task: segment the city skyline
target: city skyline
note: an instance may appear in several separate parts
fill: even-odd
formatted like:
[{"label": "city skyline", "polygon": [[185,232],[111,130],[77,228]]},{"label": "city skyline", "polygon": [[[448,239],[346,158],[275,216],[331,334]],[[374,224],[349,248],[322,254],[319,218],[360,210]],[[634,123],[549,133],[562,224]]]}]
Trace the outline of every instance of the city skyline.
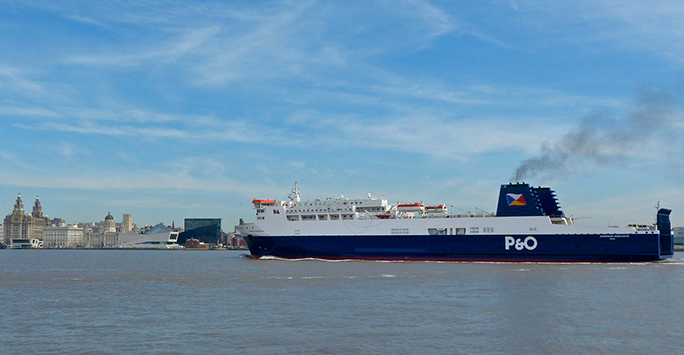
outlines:
[{"label": "city skyline", "polygon": [[[55,222],[59,223],[63,223],[70,226],[80,224],[94,224],[106,221],[109,217],[113,217],[116,222],[116,216],[112,215],[111,211],[108,211],[106,215],[98,220],[86,221],[68,221],[59,216],[52,216],[44,214],[55,226]],[[39,196],[36,196],[35,202],[27,208],[26,203],[19,193],[12,209],[6,216],[11,215],[16,207],[16,201],[21,201],[24,215],[35,215],[37,207],[41,217],[43,214]],[[126,224],[127,222],[141,228],[151,226],[151,224],[146,224],[138,226],[131,221],[132,215],[125,212],[121,214],[121,222],[117,222],[117,224]],[[166,224],[166,221],[161,221],[155,224]],[[175,220],[168,224],[170,225],[175,225]],[[180,221],[181,225],[185,221]],[[0,222],[0,226],[4,225]]]},{"label": "city skyline", "polygon": [[0,123],[0,214],[9,215],[18,192],[28,201],[39,195],[46,215],[72,223],[101,221],[108,212],[117,217],[131,213],[137,226],[178,223],[186,218],[221,218],[226,232],[241,218],[253,218],[252,198],[285,199],[297,180],[304,198],[383,196],[392,202],[446,203],[453,212],[495,209],[499,185],[516,180],[554,188],[566,215],[585,218],[577,223],[622,225],[652,223],[656,204],[672,209],[672,226],[684,225],[683,97],[684,91],[684,7],[676,1],[614,3],[522,1],[493,1],[474,4],[419,0],[346,2],[297,1],[233,2],[229,4],[206,1],[144,1],[103,4],[76,0],[57,3],[46,1],[21,2],[0,0]]}]

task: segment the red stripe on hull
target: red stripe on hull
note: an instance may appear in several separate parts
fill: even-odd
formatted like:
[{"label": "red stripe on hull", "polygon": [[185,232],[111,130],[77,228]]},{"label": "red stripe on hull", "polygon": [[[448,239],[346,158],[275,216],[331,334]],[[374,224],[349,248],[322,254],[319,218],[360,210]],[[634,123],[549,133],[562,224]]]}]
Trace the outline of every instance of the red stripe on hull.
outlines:
[{"label": "red stripe on hull", "polygon": [[255,255],[249,254],[248,258],[257,260],[263,257],[271,257],[292,260],[317,259],[326,260],[353,260],[376,261],[419,261],[456,262],[490,262],[513,263],[603,263],[646,262],[654,262],[654,260],[642,260],[633,261],[621,259],[612,259],[608,260],[604,259],[536,259],[532,258],[528,259],[510,258],[440,258],[392,257],[332,257],[328,256],[322,257],[313,256],[301,257],[279,256],[271,255]]}]

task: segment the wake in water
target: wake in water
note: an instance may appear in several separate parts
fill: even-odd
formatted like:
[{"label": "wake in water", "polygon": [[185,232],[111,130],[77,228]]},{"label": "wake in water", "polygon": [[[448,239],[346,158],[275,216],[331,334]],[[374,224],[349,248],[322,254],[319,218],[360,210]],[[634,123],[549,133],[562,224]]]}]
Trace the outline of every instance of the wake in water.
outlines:
[{"label": "wake in water", "polygon": [[285,258],[273,256],[264,256],[256,258],[248,254],[242,254],[241,257],[256,260],[276,261],[299,262],[305,262],[309,261],[333,263],[360,262],[385,263],[420,263],[443,264],[494,264],[511,265],[509,264],[520,265],[640,265],[663,264],[679,264],[684,265],[684,258],[674,258],[651,262],[610,262],[606,263],[590,262],[514,262],[482,261],[440,261],[420,260],[416,261],[410,260],[379,260],[345,259],[302,258]]},{"label": "wake in water", "polygon": [[672,259],[667,259],[656,262],[654,263],[663,264],[679,264],[684,265],[684,258],[670,258]]},{"label": "wake in water", "polygon": [[334,259],[312,258],[285,258],[274,256],[262,256],[258,258],[247,255],[246,257],[251,259],[258,260],[282,261],[294,262],[309,261],[330,262],[334,263],[341,262],[353,262],[364,261],[366,260],[348,259]]}]

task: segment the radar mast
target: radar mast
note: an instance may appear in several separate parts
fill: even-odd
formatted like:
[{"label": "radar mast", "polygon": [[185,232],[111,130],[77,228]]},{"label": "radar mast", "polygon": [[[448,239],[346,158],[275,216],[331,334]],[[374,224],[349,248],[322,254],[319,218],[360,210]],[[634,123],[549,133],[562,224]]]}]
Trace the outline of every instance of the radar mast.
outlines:
[{"label": "radar mast", "polygon": [[291,191],[290,195],[288,196],[291,201],[297,202],[301,202],[298,186],[298,184],[296,181],[294,187]]}]

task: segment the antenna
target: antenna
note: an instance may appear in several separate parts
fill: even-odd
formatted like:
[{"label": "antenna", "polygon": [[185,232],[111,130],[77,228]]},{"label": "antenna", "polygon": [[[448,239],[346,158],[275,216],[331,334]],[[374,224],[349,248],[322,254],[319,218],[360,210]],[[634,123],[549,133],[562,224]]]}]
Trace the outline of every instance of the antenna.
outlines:
[{"label": "antenna", "polygon": [[301,201],[299,193],[298,184],[296,180],[294,188],[291,190],[291,194],[287,197],[291,198],[289,199],[295,202],[299,202]]},{"label": "antenna", "polygon": [[454,205],[450,205],[450,207],[457,209],[467,214],[467,216],[472,217],[471,211],[465,211],[465,210],[455,206]]}]

